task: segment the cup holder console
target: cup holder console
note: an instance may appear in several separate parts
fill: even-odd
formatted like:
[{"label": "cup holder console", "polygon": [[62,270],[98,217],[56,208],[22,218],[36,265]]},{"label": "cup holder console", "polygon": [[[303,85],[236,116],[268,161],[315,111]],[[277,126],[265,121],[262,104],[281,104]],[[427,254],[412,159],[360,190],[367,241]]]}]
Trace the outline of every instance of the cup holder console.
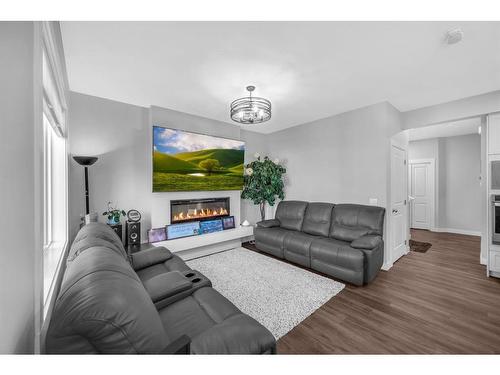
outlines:
[{"label": "cup holder console", "polygon": [[184,272],[184,277],[187,279],[191,281],[192,288],[197,289],[201,287],[207,286],[211,286],[211,282],[204,275],[199,272],[195,270],[189,270]]}]

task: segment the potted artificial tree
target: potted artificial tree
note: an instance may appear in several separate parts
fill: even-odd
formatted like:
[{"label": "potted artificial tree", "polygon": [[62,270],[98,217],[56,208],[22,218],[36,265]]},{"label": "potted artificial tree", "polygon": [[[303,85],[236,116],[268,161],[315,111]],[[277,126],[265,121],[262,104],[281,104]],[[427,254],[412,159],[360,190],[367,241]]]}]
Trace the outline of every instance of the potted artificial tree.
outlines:
[{"label": "potted artificial tree", "polygon": [[262,159],[259,154],[255,154],[256,160],[250,163],[245,166],[244,184],[241,196],[242,198],[251,200],[254,204],[259,205],[262,220],[265,220],[265,207],[267,202],[270,206],[274,206],[277,198],[284,199],[284,185],[283,176],[286,172],[285,168],[279,164],[279,159],[272,161],[267,156]]}]

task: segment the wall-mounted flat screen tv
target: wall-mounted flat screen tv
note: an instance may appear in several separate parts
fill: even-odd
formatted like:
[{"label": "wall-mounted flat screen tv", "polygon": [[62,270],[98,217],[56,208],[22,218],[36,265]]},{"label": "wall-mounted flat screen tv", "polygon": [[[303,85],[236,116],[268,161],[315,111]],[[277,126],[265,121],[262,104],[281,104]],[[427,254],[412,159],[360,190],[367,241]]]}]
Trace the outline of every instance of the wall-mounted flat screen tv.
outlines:
[{"label": "wall-mounted flat screen tv", "polygon": [[166,128],[153,125],[153,192],[196,191],[239,190],[243,189],[244,149],[245,143],[241,141]]}]

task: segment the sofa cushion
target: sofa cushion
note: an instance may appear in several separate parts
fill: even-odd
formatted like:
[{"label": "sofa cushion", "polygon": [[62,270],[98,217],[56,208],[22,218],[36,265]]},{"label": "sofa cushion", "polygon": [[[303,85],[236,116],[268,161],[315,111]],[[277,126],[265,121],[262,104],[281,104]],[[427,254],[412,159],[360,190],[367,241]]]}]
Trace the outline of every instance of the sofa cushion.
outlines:
[{"label": "sofa cushion", "polygon": [[382,244],[383,241],[380,235],[365,235],[351,242],[350,246],[354,248],[363,249],[373,249],[378,246]]},{"label": "sofa cushion", "polygon": [[278,227],[268,228],[256,227],[254,230],[254,234],[256,246],[258,249],[265,252],[280,258],[284,257],[283,251],[284,243],[284,238],[292,231]]},{"label": "sofa cushion", "polygon": [[114,243],[104,239],[96,237],[89,236],[87,237],[80,237],[79,240],[74,242],[71,247],[67,259],[67,263],[71,262],[78,256],[85,251],[91,248],[96,247],[105,247],[110,249],[117,253],[119,256],[123,256],[124,249],[121,248]]},{"label": "sofa cushion", "polygon": [[270,354],[275,352],[275,339],[271,333],[257,322],[256,320],[245,314],[236,314],[210,328],[194,338],[191,343],[191,354],[258,354],[265,353]]},{"label": "sofa cushion", "polygon": [[135,271],[151,266],[155,264],[162,263],[170,259],[173,255],[169,250],[164,247],[152,247],[132,254],[131,257],[133,267]]},{"label": "sofa cushion", "polygon": [[350,247],[348,243],[334,239],[328,238],[321,238],[313,241],[310,247],[311,257],[311,262],[318,260],[352,270],[363,271],[364,265],[364,254],[361,250]]},{"label": "sofa cushion", "polygon": [[173,271],[171,272],[163,273],[147,280],[143,284],[146,290],[154,303],[177,294],[184,291],[192,289],[192,282],[179,271]]},{"label": "sofa cushion", "polygon": [[94,243],[97,245],[97,241],[101,240],[99,246],[102,246],[104,241],[108,242],[107,247],[111,248],[121,255],[125,259],[127,259],[127,253],[120,238],[118,236],[109,226],[103,223],[93,222],[82,227],[77,234],[68,254],[68,261],[72,260],[79,254],[86,249],[92,247],[92,245],[88,245]]},{"label": "sofa cushion", "polygon": [[284,241],[284,258],[292,262],[308,267],[310,267],[310,246],[313,241],[319,237],[313,236],[309,234],[300,232],[291,231],[288,235],[285,236]]},{"label": "sofa cushion", "polygon": [[191,296],[167,306],[159,311],[164,328],[168,335],[177,336],[183,333],[188,335],[191,339],[191,353],[196,354],[213,354],[262,353],[274,348],[275,342],[274,338],[268,330],[255,320],[245,315],[228,300],[212,288],[202,288],[194,292]]},{"label": "sofa cushion", "polygon": [[281,228],[292,230],[299,231],[301,230],[305,213],[306,208],[308,204],[307,202],[299,201],[283,201],[278,204],[276,213],[275,218],[279,220]]},{"label": "sofa cushion", "polygon": [[166,334],[155,306],[139,279],[126,260],[109,248],[103,247],[93,247],[82,253],[69,264],[53,311],[46,338],[46,348],[48,353],[159,353],[171,340]]},{"label": "sofa cushion", "polygon": [[156,264],[150,266],[136,271],[137,275],[143,283],[149,279],[161,274],[168,272],[174,271],[178,271],[182,272],[187,271],[192,269],[177,255],[173,254],[171,258],[164,262]]},{"label": "sofa cushion", "polygon": [[351,242],[358,238],[368,234],[383,235],[383,225],[385,212],[384,208],[373,206],[368,206],[352,204],[338,204],[333,208],[332,215],[332,221],[330,231],[330,237],[343,241]]},{"label": "sofa cushion", "polygon": [[280,224],[279,220],[275,219],[270,219],[268,220],[264,220],[256,223],[257,225],[257,226],[265,228],[278,227],[280,226]]},{"label": "sofa cushion", "polygon": [[331,224],[332,209],[335,205],[328,203],[313,202],[308,204],[305,215],[302,227],[302,231],[309,234],[321,236],[328,237],[329,232]]}]

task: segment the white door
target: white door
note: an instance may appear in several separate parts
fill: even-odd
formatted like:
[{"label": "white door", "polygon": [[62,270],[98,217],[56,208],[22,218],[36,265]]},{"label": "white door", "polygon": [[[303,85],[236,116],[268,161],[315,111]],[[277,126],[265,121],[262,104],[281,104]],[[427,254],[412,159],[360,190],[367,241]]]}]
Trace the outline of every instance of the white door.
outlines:
[{"label": "white door", "polygon": [[433,229],[434,213],[434,159],[427,159],[425,160],[410,160],[410,195],[414,198],[411,203],[412,204],[411,215],[411,227],[418,229]]},{"label": "white door", "polygon": [[393,263],[402,256],[407,253],[407,215],[406,211],[407,203],[407,177],[408,175],[406,161],[406,151],[396,145],[392,145],[391,150],[391,210],[389,214],[391,215],[390,221],[391,229],[391,255]]}]

